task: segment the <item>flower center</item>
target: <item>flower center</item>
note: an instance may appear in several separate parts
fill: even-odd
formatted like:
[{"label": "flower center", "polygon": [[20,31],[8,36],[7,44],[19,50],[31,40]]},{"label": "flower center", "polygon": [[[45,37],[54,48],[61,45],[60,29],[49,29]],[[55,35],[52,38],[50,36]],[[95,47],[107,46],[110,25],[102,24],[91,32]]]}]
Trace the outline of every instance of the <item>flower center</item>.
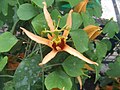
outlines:
[{"label": "flower center", "polygon": [[65,38],[61,37],[63,36],[59,36],[53,40],[52,46],[55,50],[59,51],[63,49],[65,45],[66,41],[65,43]]}]

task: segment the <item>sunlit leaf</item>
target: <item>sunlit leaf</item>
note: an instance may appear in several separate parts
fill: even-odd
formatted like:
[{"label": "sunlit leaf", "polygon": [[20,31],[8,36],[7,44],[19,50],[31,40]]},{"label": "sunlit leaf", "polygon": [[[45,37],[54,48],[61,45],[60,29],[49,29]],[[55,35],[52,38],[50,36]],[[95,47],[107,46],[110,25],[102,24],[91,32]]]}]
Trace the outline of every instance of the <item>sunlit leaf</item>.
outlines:
[{"label": "sunlit leaf", "polygon": [[82,68],[83,68],[85,63],[81,60],[76,57],[72,56],[70,56],[66,59],[65,60],[62,65],[67,74],[72,77],[76,77],[82,75],[83,73]]},{"label": "sunlit leaf", "polygon": [[60,89],[64,88],[64,90],[71,90],[72,86],[72,83],[70,78],[66,73],[61,70],[56,70],[58,71],[55,71],[51,73],[46,77],[45,81],[45,85],[48,90],[50,90],[54,88],[59,88]]},{"label": "sunlit leaf", "polygon": [[37,10],[32,4],[26,3],[21,5],[20,6],[17,12],[18,17],[22,20],[28,20],[32,18],[36,15],[38,14]]},{"label": "sunlit leaf", "polygon": [[10,50],[17,42],[18,41],[15,36],[13,36],[10,32],[6,32],[0,35],[0,52],[6,52]]},{"label": "sunlit leaf", "polygon": [[40,60],[40,56],[38,55],[33,55],[29,57],[24,59],[20,64],[16,70],[14,76],[15,89],[18,90],[23,90],[21,89],[25,90],[29,90],[31,86],[33,86],[36,82],[36,81],[40,79],[40,76],[39,75],[41,71],[41,69],[38,64],[39,64]]},{"label": "sunlit leaf", "polygon": [[82,29],[78,29],[76,30],[71,30],[70,34],[74,43],[75,47],[78,51],[82,53],[88,50],[88,41],[89,41],[87,33],[83,30]]},{"label": "sunlit leaf", "polygon": [[0,70],[1,72],[7,63],[8,57],[6,56],[4,57],[0,56]]}]

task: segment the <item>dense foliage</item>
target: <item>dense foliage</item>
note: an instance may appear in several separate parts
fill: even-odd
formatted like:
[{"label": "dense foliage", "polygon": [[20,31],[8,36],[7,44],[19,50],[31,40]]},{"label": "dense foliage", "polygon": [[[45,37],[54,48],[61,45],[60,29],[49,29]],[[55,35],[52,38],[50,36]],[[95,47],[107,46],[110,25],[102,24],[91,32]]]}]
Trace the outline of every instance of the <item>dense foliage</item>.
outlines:
[{"label": "dense foliage", "polygon": [[[95,74],[95,79],[93,83],[100,82],[99,86],[103,87],[111,83],[117,88],[119,83],[116,79],[120,77],[120,72],[117,71],[120,66],[120,59],[119,55],[114,61],[116,62],[109,64],[109,69],[105,72],[101,74],[101,69],[103,62],[107,55],[113,53],[113,46],[115,47],[120,40],[116,35],[119,31],[117,23],[111,18],[110,20],[104,20],[104,22],[99,22],[102,12],[101,4],[99,0],[41,0],[0,0],[0,28],[1,26],[0,35],[0,83],[1,81],[0,88],[2,90],[60,90],[79,90],[79,83],[81,89],[81,85],[85,83],[87,78],[91,78],[89,74]],[[67,44],[75,50],[91,60],[98,64],[91,64],[86,62],[78,57],[70,53],[64,52],[64,50],[60,52],[47,63],[39,66],[43,59],[52,49],[45,45],[35,42],[29,38],[29,35],[24,34],[20,27],[23,27],[35,35],[42,37],[47,38],[48,34],[53,35],[63,34],[66,29],[70,29],[69,34],[65,40]],[[43,6],[43,1],[45,1],[47,5],[47,9],[51,16],[53,21],[53,25],[58,29],[53,32],[49,29],[50,27],[46,19],[45,14],[43,10],[44,4]],[[66,21],[69,16],[68,12],[73,9],[72,16],[72,25],[70,28],[66,28]],[[111,39],[116,41],[115,46],[110,41]],[[54,49],[58,50],[57,45]],[[54,41],[54,38],[51,39]],[[48,56],[51,57],[53,56]]]}]

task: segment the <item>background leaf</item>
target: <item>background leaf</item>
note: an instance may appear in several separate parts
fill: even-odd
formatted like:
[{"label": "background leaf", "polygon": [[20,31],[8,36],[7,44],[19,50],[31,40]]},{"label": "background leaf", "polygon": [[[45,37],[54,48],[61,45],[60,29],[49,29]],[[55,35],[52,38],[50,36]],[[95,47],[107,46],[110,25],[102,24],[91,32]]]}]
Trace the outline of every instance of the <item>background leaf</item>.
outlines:
[{"label": "background leaf", "polygon": [[84,66],[85,62],[84,62],[78,58],[71,55],[72,56],[70,56],[66,59],[65,60],[62,65],[65,71],[68,75],[72,77],[76,77],[82,75],[83,73],[82,69]]},{"label": "background leaf", "polygon": [[83,23],[84,27],[88,26],[89,25],[95,25],[95,20],[90,16],[86,13],[83,13],[82,11],[81,16],[83,20]]},{"label": "background leaf", "polygon": [[72,30],[77,29],[81,26],[81,25],[83,21],[82,22],[82,18],[80,14],[78,13],[73,13],[72,16],[72,28],[70,29],[74,29]]},{"label": "background leaf", "polygon": [[32,2],[34,2],[38,7],[43,8],[43,6],[42,2],[46,1],[47,5],[47,7],[51,6],[54,1],[55,0],[32,0]]},{"label": "background leaf", "polygon": [[100,59],[104,57],[105,57],[105,56],[107,52],[107,45],[103,42],[96,42],[96,54],[99,59]]},{"label": "background leaf", "polygon": [[70,34],[74,43],[75,47],[78,51],[82,53],[88,50],[88,41],[89,41],[87,33],[83,30],[82,29],[78,29],[76,30],[71,30]]},{"label": "background leaf", "polygon": [[120,68],[120,56],[118,57],[117,57],[116,61],[114,63],[110,63],[109,65],[109,69],[108,70],[106,73],[108,75],[112,77],[119,77],[120,75],[119,66]]},{"label": "background leaf", "polygon": [[32,5],[28,3],[27,3],[20,5],[20,6],[17,12],[18,17],[22,20],[28,20],[32,18],[36,15],[38,14],[37,9]]},{"label": "background leaf", "polygon": [[39,75],[41,71],[41,69],[38,64],[39,64],[40,60],[40,56],[36,54],[37,55],[33,55],[28,58],[25,58],[20,64],[16,70],[14,76],[14,80],[13,78],[15,85],[15,89],[18,90],[30,90],[30,87],[36,83],[36,81],[40,79],[40,76]]},{"label": "background leaf", "polygon": [[57,88],[61,89],[64,88],[64,90],[71,90],[72,86],[72,83],[70,78],[66,73],[61,70],[56,70],[58,71],[55,71],[51,73],[46,77],[45,81],[45,85],[48,90],[51,90],[53,88]]},{"label": "background leaf", "polygon": [[116,34],[114,33],[118,33],[119,32],[119,28],[117,22],[116,22],[112,20],[110,20],[105,26],[103,29],[103,33],[107,33],[110,38],[111,38]]},{"label": "background leaf", "polygon": [[1,72],[7,63],[8,57],[7,56],[3,57],[0,56],[0,72]]},{"label": "background leaf", "polygon": [[31,21],[33,22],[31,22],[35,30],[38,34],[42,34],[40,33],[46,28],[47,30],[48,26],[47,24],[43,13],[42,13],[38,15]]},{"label": "background leaf", "polygon": [[10,32],[6,32],[0,35],[0,52],[8,52],[17,42],[18,41],[15,36],[13,36]]}]

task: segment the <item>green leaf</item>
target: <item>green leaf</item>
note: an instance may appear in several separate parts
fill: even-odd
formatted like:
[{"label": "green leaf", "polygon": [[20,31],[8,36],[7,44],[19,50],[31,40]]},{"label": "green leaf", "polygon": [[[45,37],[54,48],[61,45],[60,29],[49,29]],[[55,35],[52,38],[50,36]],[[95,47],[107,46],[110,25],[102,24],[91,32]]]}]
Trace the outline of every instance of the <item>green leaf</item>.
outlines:
[{"label": "green leaf", "polygon": [[28,3],[27,3],[20,5],[20,6],[17,12],[18,17],[22,20],[28,20],[32,18],[38,14],[37,9],[32,5]]},{"label": "green leaf", "polygon": [[8,57],[6,56],[4,57],[0,57],[0,72],[1,72],[7,63]]},{"label": "green leaf", "polygon": [[107,45],[103,42],[96,42],[96,54],[99,59],[100,59],[104,57],[105,57],[105,56],[107,52]]},{"label": "green leaf", "polygon": [[4,23],[4,22],[0,20],[0,27],[2,27]]},{"label": "green leaf", "polygon": [[55,0],[32,0],[32,2],[34,2],[38,7],[43,8],[43,6],[42,2],[46,1],[48,7],[51,6],[54,1]]},{"label": "green leaf", "polygon": [[[82,22],[82,18],[81,15],[77,13],[73,13],[72,16],[72,28],[70,29],[74,29],[72,30],[77,29],[81,26],[81,25],[83,21]],[[66,15],[62,17],[60,21],[60,25],[59,25],[61,28],[65,26],[68,15],[67,13]]]},{"label": "green leaf", "polygon": [[100,40],[107,45],[107,49],[108,51],[111,50],[112,46],[111,42],[109,41],[111,40],[106,39],[102,39],[104,40]]},{"label": "green leaf", "polygon": [[34,85],[36,82],[36,81],[40,79],[39,73],[41,72],[41,69],[38,64],[39,64],[40,60],[40,56],[38,55],[33,55],[29,57],[24,59],[23,61],[22,59],[22,61],[16,70],[14,76],[15,90],[30,90],[30,86]]},{"label": "green leaf", "polygon": [[89,25],[95,25],[95,21],[91,16],[86,13],[83,13],[82,11],[81,16],[83,20],[84,27],[85,27]]},{"label": "green leaf", "polygon": [[83,0],[65,0],[69,2],[72,7],[73,7],[78,4],[78,3],[82,1]]},{"label": "green leaf", "polygon": [[116,22],[112,20],[110,20],[105,26],[103,29],[103,33],[107,33],[110,38],[111,38],[116,34],[114,33],[118,33],[119,32],[119,28],[117,22]]},{"label": "green leaf", "polygon": [[102,10],[101,5],[93,0],[94,1],[89,2],[87,6],[87,8],[88,12],[92,15],[91,16],[101,17],[102,13]]},{"label": "green leaf", "polygon": [[41,34],[42,30],[44,30],[46,28],[47,30],[48,26],[47,24],[43,13],[42,13],[38,15],[31,21],[33,22],[31,22],[35,30],[38,34]]},{"label": "green leaf", "polygon": [[15,36],[13,36],[10,32],[6,32],[0,35],[0,52],[8,52],[17,42],[18,41]]},{"label": "green leaf", "polygon": [[82,18],[80,14],[78,13],[73,13],[72,16],[72,29],[75,30],[73,29],[78,29],[81,25],[83,21],[82,22]]},{"label": "green leaf", "polygon": [[17,0],[8,0],[9,5],[14,6],[17,4]]},{"label": "green leaf", "polygon": [[107,72],[106,73],[108,76],[113,77],[119,77],[120,75],[119,66],[120,68],[120,55],[118,58],[117,56],[117,60],[113,63],[110,63],[109,66],[109,68]]},{"label": "green leaf", "polygon": [[8,12],[8,0],[2,0],[1,2],[2,12],[4,16],[7,16]]},{"label": "green leaf", "polygon": [[61,89],[64,88],[64,90],[71,90],[72,86],[72,83],[70,78],[66,73],[61,70],[56,70],[58,71],[55,71],[49,74],[45,79],[45,85],[47,89],[47,90],[51,90],[53,88],[57,88]]},{"label": "green leaf", "polygon": [[4,89],[2,90],[14,90],[14,83],[11,81],[7,81],[9,82],[4,83]]},{"label": "green leaf", "polygon": [[62,65],[65,71],[68,75],[72,77],[76,77],[82,75],[83,73],[82,69],[84,66],[85,62],[84,62],[78,58],[71,55],[72,56],[70,56],[66,59],[65,60]]},{"label": "green leaf", "polygon": [[76,30],[71,30],[70,34],[74,43],[75,47],[78,51],[82,53],[88,50],[88,41],[89,41],[87,33],[83,30],[82,29],[78,29]]},{"label": "green leaf", "polygon": [[51,13],[52,20],[55,22],[56,25],[58,22],[58,20],[61,16],[58,10],[56,9],[54,9]]},{"label": "green leaf", "polygon": [[68,14],[65,15],[61,17],[59,27],[61,28],[65,26],[66,24],[66,22]]},{"label": "green leaf", "polygon": [[99,66],[97,66],[95,64],[95,74],[96,72],[95,79],[95,84],[97,82],[100,77],[100,73],[101,67],[102,63],[101,65],[101,60],[98,60],[97,64],[98,62]]}]

